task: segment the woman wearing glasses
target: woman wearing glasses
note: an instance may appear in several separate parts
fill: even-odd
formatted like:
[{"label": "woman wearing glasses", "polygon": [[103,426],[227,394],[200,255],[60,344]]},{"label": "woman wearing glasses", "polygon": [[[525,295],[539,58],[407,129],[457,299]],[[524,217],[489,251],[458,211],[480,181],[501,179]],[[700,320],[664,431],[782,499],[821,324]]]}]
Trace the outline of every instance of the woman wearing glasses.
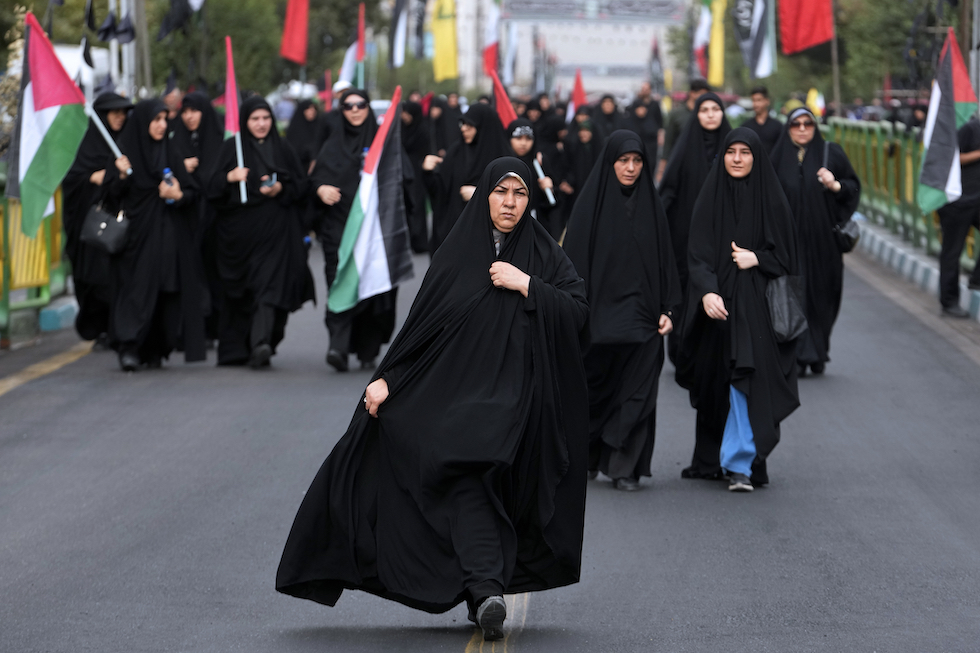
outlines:
[{"label": "woman wearing glasses", "polygon": [[823,373],[829,357],[831,332],[840,308],[843,278],[843,257],[834,232],[836,225],[848,222],[860,199],[860,182],[841,146],[824,141],[817,126],[816,117],[806,108],[798,108],[791,113],[785,132],[772,152],[773,164],[794,215],[799,242],[800,269],[805,281],[808,330],[799,340],[797,354],[800,376],[805,376],[808,367],[816,374]]}]

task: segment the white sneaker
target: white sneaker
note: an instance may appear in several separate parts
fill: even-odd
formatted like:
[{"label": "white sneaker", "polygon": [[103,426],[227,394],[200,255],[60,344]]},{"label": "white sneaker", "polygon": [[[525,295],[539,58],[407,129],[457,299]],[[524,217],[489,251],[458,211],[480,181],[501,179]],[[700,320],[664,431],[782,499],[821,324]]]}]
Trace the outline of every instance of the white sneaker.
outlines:
[{"label": "white sneaker", "polygon": [[731,473],[730,480],[729,491],[738,492],[752,492],[754,488],[749,477],[743,474],[735,473]]}]

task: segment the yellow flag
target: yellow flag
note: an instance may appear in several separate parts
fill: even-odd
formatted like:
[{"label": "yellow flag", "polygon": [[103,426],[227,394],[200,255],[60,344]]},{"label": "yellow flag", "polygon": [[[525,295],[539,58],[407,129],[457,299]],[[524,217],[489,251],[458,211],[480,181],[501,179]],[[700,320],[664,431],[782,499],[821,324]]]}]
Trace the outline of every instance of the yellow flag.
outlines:
[{"label": "yellow flag", "polygon": [[725,41],[725,23],[727,4],[727,0],[712,0],[711,5],[712,20],[709,47],[708,84],[717,89],[721,89],[724,83]]},{"label": "yellow flag", "polygon": [[455,0],[437,0],[432,17],[432,30],[434,45],[434,57],[433,62],[434,78],[436,82],[458,78],[456,19]]}]

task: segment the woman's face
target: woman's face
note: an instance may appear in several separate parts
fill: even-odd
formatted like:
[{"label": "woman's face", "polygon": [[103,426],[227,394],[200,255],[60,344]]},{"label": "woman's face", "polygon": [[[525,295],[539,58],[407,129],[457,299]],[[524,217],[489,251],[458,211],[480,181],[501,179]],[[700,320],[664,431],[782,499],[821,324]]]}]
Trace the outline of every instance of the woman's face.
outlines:
[{"label": "woman's face", "polygon": [[709,100],[702,103],[698,112],[698,119],[702,128],[708,131],[714,131],[720,127],[723,117],[723,113],[722,109],[717,102]]},{"label": "woman's face", "polygon": [[406,111],[401,112],[401,119],[404,125],[411,125],[413,121],[413,115]]},{"label": "woman's face", "polygon": [[461,134],[465,143],[470,145],[474,140],[477,133],[477,128],[469,123],[463,122],[460,126]]},{"label": "woman's face", "polygon": [[542,111],[548,111],[551,107],[551,103],[550,99],[546,96],[539,97],[539,105]]},{"label": "woman's face", "polygon": [[168,112],[165,110],[156,114],[149,125],[148,132],[151,138],[156,141],[161,141],[164,137],[168,126],[167,122]]},{"label": "woman's face", "polygon": [[511,146],[517,156],[521,157],[526,155],[530,151],[534,144],[534,140],[527,136],[520,136],[515,138],[511,138],[510,141]]},{"label": "woman's face", "polygon": [[200,126],[203,114],[202,111],[195,109],[192,107],[185,107],[181,113],[181,118],[186,128],[192,132],[196,131]]},{"label": "woman's face", "polygon": [[364,123],[368,116],[368,104],[364,97],[356,95],[349,95],[343,102],[341,106],[344,116],[352,126],[359,127]]},{"label": "woman's face", "polygon": [[528,193],[524,186],[519,180],[512,177],[506,177],[492,190],[488,200],[491,220],[496,229],[503,233],[510,233],[516,226],[523,216],[529,201]]},{"label": "woman's face", "polygon": [[429,114],[430,118],[434,120],[438,119],[442,115],[442,111],[441,107],[434,105],[430,107]]},{"label": "woman's face", "polygon": [[629,187],[635,184],[641,173],[643,166],[643,158],[639,153],[633,152],[622,154],[614,163],[614,171],[619,182],[623,186]]},{"label": "woman's face", "polygon": [[790,123],[790,135],[793,142],[798,145],[806,145],[810,143],[814,137],[816,126],[811,116],[807,114],[804,114],[799,116]]},{"label": "woman's face", "polygon": [[634,115],[638,118],[642,120],[647,116],[648,112],[646,106],[642,104],[638,104],[634,109]]},{"label": "woman's face", "polygon": [[591,130],[586,129],[582,129],[578,131],[578,136],[581,143],[588,143],[593,139],[593,134]]},{"label": "woman's face", "polygon": [[537,109],[531,108],[532,109],[527,109],[525,113],[525,117],[532,122],[536,122],[540,119],[541,115],[541,111]]},{"label": "woman's face", "polygon": [[308,122],[311,122],[315,120],[317,116],[317,110],[316,106],[311,104],[303,111],[303,115]]},{"label": "woman's face", "polygon": [[265,109],[257,109],[250,114],[247,120],[247,127],[252,136],[260,140],[266,138],[270,133],[272,126],[272,117],[270,112]]},{"label": "woman's face", "polygon": [[735,142],[726,149],[724,157],[725,166],[727,171],[733,178],[740,179],[748,176],[752,169],[754,160],[753,153],[747,144]]},{"label": "woman's face", "polygon": [[615,103],[612,99],[606,98],[601,102],[600,107],[602,112],[607,115],[612,115],[615,111]]},{"label": "woman's face", "polygon": [[123,109],[112,109],[107,114],[108,128],[115,132],[120,131],[124,125],[127,115],[127,111]]}]

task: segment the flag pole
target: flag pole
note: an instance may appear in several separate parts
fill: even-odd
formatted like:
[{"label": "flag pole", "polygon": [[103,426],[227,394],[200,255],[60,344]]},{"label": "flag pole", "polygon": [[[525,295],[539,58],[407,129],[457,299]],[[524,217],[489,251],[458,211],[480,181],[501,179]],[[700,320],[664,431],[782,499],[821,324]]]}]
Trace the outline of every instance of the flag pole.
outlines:
[{"label": "flag pole", "polygon": [[[244,168],[243,149],[242,144],[241,131],[237,131],[234,135],[236,150],[237,163],[238,167]],[[239,182],[241,204],[247,204],[247,193],[245,180]]]},{"label": "flag pole", "polygon": [[831,5],[832,9],[833,31],[833,36],[831,46],[831,50],[833,81],[833,87],[836,117],[843,117],[843,110],[841,101],[840,86],[840,72],[838,46],[838,31],[836,17],[836,13],[837,5],[836,0],[832,0]]},{"label": "flag pole", "polygon": [[[97,112],[93,110],[90,104],[87,101],[84,106],[84,110],[98,130],[105,141],[117,159],[123,156],[116,143],[112,138]],[[127,175],[131,175],[133,171],[132,167],[127,169]]]}]

